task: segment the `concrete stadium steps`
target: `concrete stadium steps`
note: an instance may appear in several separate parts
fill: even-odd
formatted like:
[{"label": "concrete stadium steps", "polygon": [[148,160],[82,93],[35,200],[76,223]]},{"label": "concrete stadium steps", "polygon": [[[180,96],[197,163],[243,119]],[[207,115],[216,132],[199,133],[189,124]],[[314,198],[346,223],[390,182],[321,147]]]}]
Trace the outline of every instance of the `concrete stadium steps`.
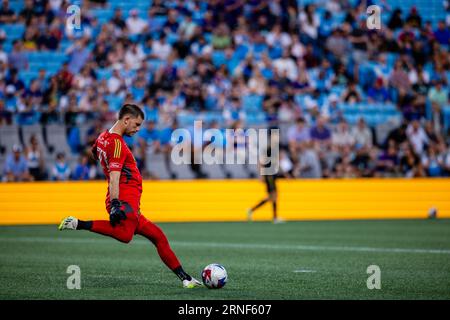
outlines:
[{"label": "concrete stadium steps", "polygon": [[[282,180],[278,181],[279,199],[279,216],[288,220],[328,220],[351,219],[388,219],[411,218],[422,219],[427,218],[429,208],[435,207],[438,211],[438,217],[450,219],[450,179],[354,179],[350,180]],[[141,204],[141,210],[144,215],[155,222],[220,221],[244,221],[246,217],[246,210],[266,196],[264,184],[257,180],[192,180],[190,181],[145,181]],[[0,184],[0,201],[2,208],[0,215],[0,224],[10,224],[57,223],[65,215],[75,215],[81,219],[106,219],[104,200],[106,189],[106,182],[77,182],[73,183],[42,183]],[[271,220],[271,204],[267,204],[254,214],[255,221]],[[28,195],[24,202],[23,194]]]}]

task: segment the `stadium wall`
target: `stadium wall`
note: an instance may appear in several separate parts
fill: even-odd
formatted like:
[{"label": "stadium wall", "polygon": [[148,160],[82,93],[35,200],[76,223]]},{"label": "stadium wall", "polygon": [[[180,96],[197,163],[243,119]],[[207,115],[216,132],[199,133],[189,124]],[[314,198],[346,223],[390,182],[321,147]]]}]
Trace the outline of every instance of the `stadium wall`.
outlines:
[{"label": "stadium wall", "polygon": [[[426,218],[430,208],[434,207],[438,209],[438,216],[450,218],[450,179],[353,179],[349,180],[283,180],[278,182],[279,198],[279,216],[288,220],[314,220]],[[265,187],[261,182],[254,180],[206,180],[204,181],[145,181],[141,207],[143,214],[154,222],[223,221],[244,221],[246,217],[246,210],[265,196]],[[57,224],[65,215],[74,215],[81,219],[107,219],[104,202],[107,187],[105,182],[43,182],[32,183],[0,184],[0,224]],[[255,220],[271,220],[271,204],[266,204],[262,209],[254,214]]]},{"label": "stadium wall", "polygon": [[[348,180],[282,180],[278,181],[279,203],[279,216],[288,220],[392,219],[407,218],[426,218],[430,208],[437,208],[439,217],[450,218],[450,179],[352,179]],[[195,181],[145,181],[141,205],[141,210],[146,217],[156,222],[223,221],[245,221],[247,209],[265,197],[265,185],[256,180],[199,180]],[[57,224],[65,215],[74,215],[81,219],[107,219],[104,202],[107,187],[105,182],[43,182],[41,183],[24,183],[0,184],[0,224]],[[271,205],[267,204],[254,214],[255,220],[271,220]]]}]

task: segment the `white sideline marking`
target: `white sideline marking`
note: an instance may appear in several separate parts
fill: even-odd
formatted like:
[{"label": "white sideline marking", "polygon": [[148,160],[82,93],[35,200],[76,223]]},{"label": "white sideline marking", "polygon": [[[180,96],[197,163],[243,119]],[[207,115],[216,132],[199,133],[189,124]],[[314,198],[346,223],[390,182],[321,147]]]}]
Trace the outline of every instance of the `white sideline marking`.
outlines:
[{"label": "white sideline marking", "polygon": [[[352,252],[396,253],[407,253],[430,254],[443,254],[450,255],[450,249],[427,249],[405,248],[388,248],[366,247],[340,246],[305,245],[262,244],[240,243],[227,243],[195,242],[173,241],[169,240],[170,244],[174,246],[196,247],[217,248],[244,249],[284,250],[305,251],[329,251]],[[61,237],[63,238],[53,237],[22,237],[18,236],[9,238],[5,237],[0,237],[0,243],[5,242],[30,242],[55,243],[110,243],[114,239],[73,238]],[[141,238],[139,239],[134,239],[131,243],[142,245],[147,245],[149,241]]]},{"label": "white sideline marking", "polygon": [[313,270],[301,269],[299,270],[295,270],[292,272],[297,273],[314,273],[317,271]]}]

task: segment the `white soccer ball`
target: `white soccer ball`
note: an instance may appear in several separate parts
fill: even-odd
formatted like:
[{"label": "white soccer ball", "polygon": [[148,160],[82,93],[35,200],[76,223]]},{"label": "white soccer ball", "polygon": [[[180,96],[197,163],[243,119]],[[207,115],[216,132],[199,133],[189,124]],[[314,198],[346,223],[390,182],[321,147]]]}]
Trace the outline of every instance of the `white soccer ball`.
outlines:
[{"label": "white soccer ball", "polygon": [[208,288],[213,289],[217,289],[221,288],[226,284],[228,279],[226,270],[222,265],[215,263],[207,265],[203,270],[202,273],[202,280],[204,285]]}]

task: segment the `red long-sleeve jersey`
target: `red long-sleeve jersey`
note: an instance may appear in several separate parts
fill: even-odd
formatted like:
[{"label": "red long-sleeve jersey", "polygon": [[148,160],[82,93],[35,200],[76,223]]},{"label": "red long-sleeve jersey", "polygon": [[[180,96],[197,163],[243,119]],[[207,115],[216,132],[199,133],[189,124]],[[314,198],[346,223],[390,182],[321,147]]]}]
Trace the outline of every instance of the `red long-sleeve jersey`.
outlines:
[{"label": "red long-sleeve jersey", "polygon": [[108,189],[106,199],[106,205],[108,212],[110,208],[109,183],[110,179],[110,172],[115,171],[120,172],[119,191],[119,200],[124,201],[131,205],[135,210],[139,210],[140,199],[142,192],[142,177],[138,169],[134,156],[124,141],[122,136],[118,134],[105,131],[99,136],[93,146],[93,153],[100,162],[108,182]]}]

